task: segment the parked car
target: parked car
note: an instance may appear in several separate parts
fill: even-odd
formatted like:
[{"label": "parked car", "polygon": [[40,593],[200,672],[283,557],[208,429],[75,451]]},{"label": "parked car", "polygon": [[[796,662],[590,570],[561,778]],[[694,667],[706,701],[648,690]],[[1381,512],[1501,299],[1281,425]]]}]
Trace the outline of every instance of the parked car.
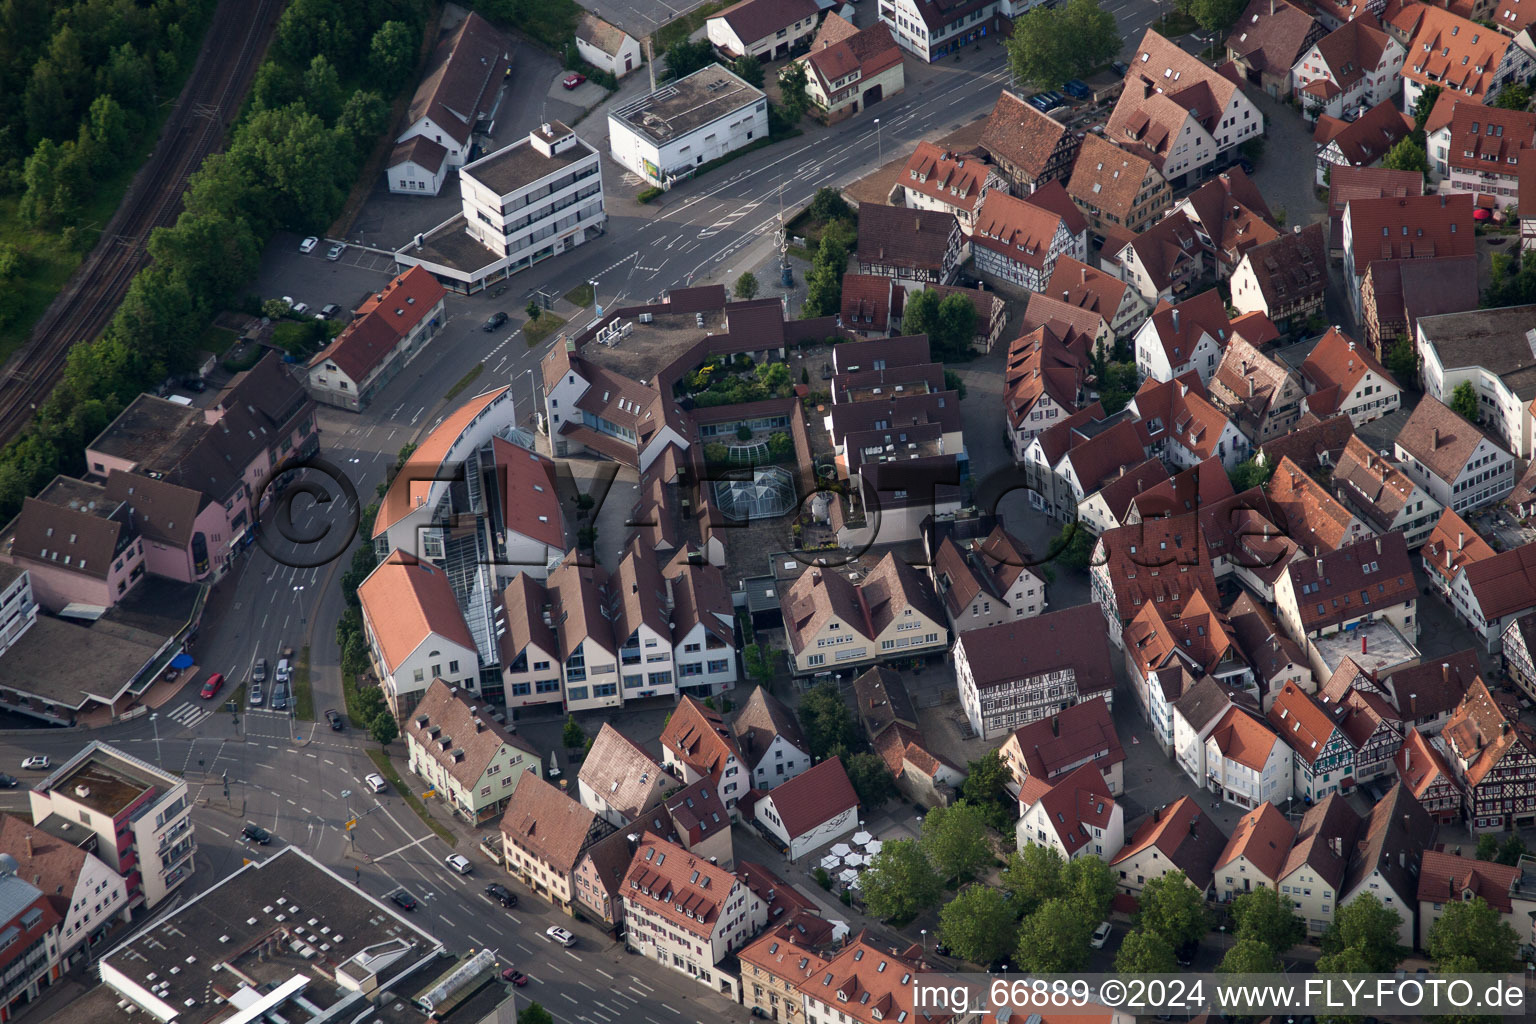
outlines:
[{"label": "parked car", "polygon": [[261,684],[253,681],[248,690],[248,700],[251,707],[261,707],[265,699],[265,695]]},{"label": "parked car", "polygon": [[251,679],[253,683],[262,683],[267,680],[269,667],[267,659],[263,658],[257,658],[254,664],[251,673]]},{"label": "parked car", "polygon": [[291,676],[291,665],[288,657],[284,656],[278,661],[275,678],[277,682],[283,683],[287,683]]},{"label": "parked car", "polygon": [[1104,920],[1094,931],[1091,938],[1091,946],[1096,949],[1102,949],[1112,932],[1112,926],[1110,922]]},{"label": "parked car", "polygon": [[376,773],[371,773],[365,777],[365,782],[373,793],[384,793],[388,791],[389,786],[386,780],[380,775]]},{"label": "parked car", "polygon": [[508,319],[508,315],[505,312],[499,311],[494,313],[487,319],[483,325],[482,330],[488,333],[497,329],[506,323]]},{"label": "parked car", "polygon": [[271,841],[271,834],[266,830],[252,823],[247,823],[242,830],[242,836],[246,839],[259,845],[268,845]]},{"label": "parked car", "polygon": [[1087,100],[1092,96],[1092,89],[1084,82],[1079,79],[1072,79],[1063,84],[1063,91],[1074,98]]},{"label": "parked car", "polygon": [[336,243],[329,247],[326,257],[328,261],[337,261],[347,248],[346,243]]},{"label": "parked car", "polygon": [[558,926],[552,926],[547,929],[545,933],[548,938],[568,948],[572,947],[577,943],[574,935],[565,929]]},{"label": "parked car", "polygon": [[389,894],[389,899],[398,906],[407,911],[414,911],[417,906],[417,902],[409,892],[402,888]]},{"label": "parked car", "polygon": [[337,711],[333,709],[327,709],[325,713],[325,717],[333,731],[342,731],[344,728],[344,721]]},{"label": "parked car", "polygon": [[19,785],[19,781],[14,777],[7,774],[0,773],[0,787],[7,788],[15,788]]},{"label": "parked car", "polygon": [[308,313],[310,308],[307,303],[301,301],[296,303],[291,303],[291,314],[297,317],[301,317]]},{"label": "parked car", "polygon": [[311,236],[305,238],[300,244],[299,249],[301,253],[306,254],[310,253],[319,245],[319,237]]},{"label": "parked car", "polygon": [[289,686],[280,678],[273,686],[270,704],[271,710],[286,710],[289,702]]},{"label": "parked car", "polygon": [[1052,91],[1034,94],[1026,101],[1041,112],[1048,112],[1063,104],[1065,98],[1059,93]]},{"label": "parked car", "polygon": [[21,763],[21,768],[28,770],[47,770],[50,766],[50,761],[48,755],[36,755],[25,758]]},{"label": "parked car", "polygon": [[516,894],[501,884],[493,883],[485,887],[484,891],[487,897],[500,903],[504,908],[517,907],[518,901]]},{"label": "parked car", "polygon": [[1129,71],[1129,67],[1125,62],[1119,61],[1112,62],[1111,68],[1115,75],[1123,78]]},{"label": "parked car", "polygon": [[200,377],[192,376],[183,379],[182,383],[184,388],[195,393],[201,393],[206,391],[207,385]]},{"label": "parked car", "polygon": [[527,976],[515,969],[509,967],[502,971],[501,976],[502,980],[510,983],[517,987],[521,987],[526,985],[528,981]]},{"label": "parked car", "polygon": [[1245,175],[1252,175],[1256,167],[1251,160],[1245,157],[1239,157],[1233,161],[1232,165],[1241,169]]},{"label": "parked car", "polygon": [[574,89],[582,84],[586,81],[586,76],[578,72],[569,72],[562,80],[562,84],[567,90]]},{"label": "parked car", "polygon": [[208,678],[202,686],[200,692],[201,699],[211,699],[217,695],[223,684],[225,678],[222,673],[215,673]]},{"label": "parked car", "polygon": [[461,875],[466,875],[472,872],[473,866],[469,860],[461,855],[455,854],[450,854],[445,859],[445,864],[452,870]]},{"label": "parked car", "polygon": [[319,316],[324,319],[331,319],[337,316],[341,310],[340,304],[330,303],[322,307],[320,311]]}]

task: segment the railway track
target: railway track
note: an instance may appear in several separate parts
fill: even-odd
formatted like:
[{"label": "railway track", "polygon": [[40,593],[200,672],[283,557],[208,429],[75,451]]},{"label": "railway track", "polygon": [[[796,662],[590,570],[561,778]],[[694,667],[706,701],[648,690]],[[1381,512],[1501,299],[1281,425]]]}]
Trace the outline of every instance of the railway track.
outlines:
[{"label": "railway track", "polygon": [[274,29],[282,0],[222,0],[214,14],[202,50],[150,157],[136,177],[98,243],[36,325],[26,344],[0,369],[0,444],[18,436],[60,379],[72,346],[97,337],[110,321],[135,274],[147,260],[147,241],[154,228],[174,224],[190,175],[219,147],[239,108]]}]

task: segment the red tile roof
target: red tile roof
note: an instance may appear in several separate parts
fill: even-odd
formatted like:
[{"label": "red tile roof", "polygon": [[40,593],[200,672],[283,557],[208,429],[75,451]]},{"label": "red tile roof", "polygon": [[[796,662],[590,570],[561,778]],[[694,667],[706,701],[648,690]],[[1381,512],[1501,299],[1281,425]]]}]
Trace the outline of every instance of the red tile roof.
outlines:
[{"label": "red tile roof", "polygon": [[996,157],[1005,160],[1019,168],[1032,179],[1037,179],[1046,171],[1064,136],[1069,134],[1068,129],[1048,114],[1040,112],[1009,91],[1003,90],[999,95],[981,137],[981,145]]},{"label": "red tile roof", "polygon": [[1243,709],[1233,706],[1222,717],[1212,731],[1210,737],[1225,758],[1239,764],[1261,775],[1278,739],[1274,732]]},{"label": "red tile roof", "polygon": [[1468,564],[1465,568],[1467,582],[1485,620],[1491,623],[1502,617],[1536,608],[1536,543],[1528,543]]},{"label": "red tile roof", "polygon": [[1224,303],[1216,289],[1212,288],[1172,306],[1165,301],[1159,303],[1151,318],[1156,333],[1171,366],[1176,367],[1189,360],[1202,334],[1207,334],[1221,347],[1230,337],[1232,328]]},{"label": "red tile roof", "polygon": [[[1536,757],[1536,738],[1529,726],[1517,718],[1513,719],[1492,695],[1480,676],[1472,684],[1462,701],[1445,724],[1441,734],[1453,755],[1465,766],[1462,774],[1467,786],[1478,787],[1509,753],[1512,757],[1508,766],[1518,773],[1523,759]],[[1499,785],[1497,775],[1489,784]]]},{"label": "red tile roof", "polygon": [[1536,3],[1531,0],[1500,0],[1492,20],[1501,30],[1513,35],[1536,22]]},{"label": "red tile roof", "polygon": [[1451,167],[1478,173],[1484,172],[1510,176],[1517,174],[1518,152],[1531,147],[1536,138],[1536,112],[1502,109],[1462,100],[1454,105],[1446,160]]},{"label": "red tile roof", "polygon": [[1184,872],[1189,881],[1202,891],[1211,885],[1215,866],[1229,839],[1190,797],[1184,796],[1168,806],[1154,810],[1139,826],[1121,851],[1110,862],[1112,866],[1155,846],[1169,863]]},{"label": "red tile roof", "polygon": [[1053,179],[1037,187],[1034,192],[1022,198],[1024,202],[1056,214],[1066,226],[1069,233],[1075,236],[1082,235],[1087,229],[1086,221],[1081,211],[1067,193],[1064,185],[1058,180]]},{"label": "red tile roof", "polygon": [[1521,868],[1430,849],[1424,851],[1421,858],[1417,892],[1417,898],[1422,902],[1444,904],[1479,897],[1500,914],[1510,914],[1512,910],[1511,893],[1522,874]]},{"label": "red tile roof", "polygon": [[388,670],[393,672],[430,636],[435,634],[471,650],[477,650],[446,574],[439,568],[396,550],[358,588],[359,601],[379,645]]},{"label": "red tile roof", "polygon": [[1456,783],[1440,754],[1423,734],[1416,729],[1408,729],[1405,733],[1403,744],[1394,755],[1394,763],[1399,777],[1405,786],[1417,799],[1424,800],[1433,789],[1441,785],[1448,785],[1455,789]]},{"label": "red tile roof", "polygon": [[1422,559],[1449,585],[1462,568],[1474,561],[1494,557],[1494,551],[1469,524],[1452,509],[1443,510],[1434,528],[1420,551]]},{"label": "red tile roof", "polygon": [[1085,604],[1049,612],[1033,618],[964,632],[954,646],[958,656],[964,655],[978,691],[1069,668],[1075,672],[1076,698],[1080,700],[1113,689],[1114,679],[1104,618],[1095,605]]},{"label": "red tile roof", "polygon": [[1482,99],[1491,87],[1493,78],[1500,66],[1507,48],[1514,41],[1509,37],[1437,7],[1426,5],[1409,47],[1402,71],[1404,77],[1424,85],[1440,85],[1448,91],[1458,91],[1475,99]]},{"label": "red tile roof", "polygon": [[741,883],[732,873],[648,831],[640,841],[620,889],[621,895],[628,901],[641,901],[652,912],[662,917],[675,929],[709,939],[722,925],[722,915]]},{"label": "red tile roof", "polygon": [[731,757],[741,760],[735,738],[719,713],[708,709],[691,697],[684,695],[666,723],[660,737],[661,744],[679,760],[691,766],[698,774],[709,776],[717,781]]},{"label": "red tile roof", "polygon": [[1313,763],[1326,747],[1337,728],[1337,721],[1312,696],[1291,681],[1286,681],[1267,715],[1268,720],[1278,733],[1292,748],[1296,755],[1308,764]]},{"label": "red tile roof", "polygon": [[1431,396],[1425,395],[1395,438],[1395,444],[1436,476],[1448,482],[1456,480],[1483,440],[1495,447],[1500,447],[1480,429]]},{"label": "red tile roof", "polygon": [[1368,346],[1359,344],[1337,327],[1332,327],[1316,344],[1302,365],[1301,373],[1317,391],[1336,386],[1342,393],[1351,394],[1368,371],[1394,385],[1398,383],[1369,350]]},{"label": "red tile roof", "polygon": [[883,334],[888,330],[891,305],[893,279],[881,276],[849,273],[842,278],[841,307],[841,317],[844,326],[851,330]]},{"label": "red tile roof", "polygon": [[807,997],[843,1013],[855,1024],[881,1024],[885,1022],[908,1021],[913,1024],[948,1024],[955,1015],[941,1010],[917,1010],[914,1004],[915,987],[911,982],[921,968],[915,959],[899,955],[860,932],[817,975],[802,982],[798,989]]},{"label": "red tile roof", "polygon": [[983,160],[950,151],[928,141],[920,141],[902,171],[898,174],[897,183],[905,188],[922,194],[946,206],[974,212],[981,200],[991,170]]},{"label": "red tile roof", "polygon": [[1170,601],[1182,605],[1196,591],[1202,592],[1213,607],[1219,600],[1209,558],[1196,514],[1185,514],[1143,520],[1137,524],[1108,530],[1101,535],[1094,566],[1102,565],[1112,584],[1118,612],[1123,622],[1131,622],[1144,604]]},{"label": "red tile roof", "polygon": [[454,410],[420,442],[400,470],[381,501],[374,523],[372,536],[376,539],[426,501],[430,484],[438,475],[444,459],[463,433],[489,406],[507,392],[506,386],[479,394]]},{"label": "red tile roof", "polygon": [[1324,488],[1287,457],[1283,457],[1270,478],[1267,494],[1272,504],[1283,513],[1285,522],[1277,524],[1286,530],[1288,536],[1309,551],[1331,551],[1346,543],[1351,535],[1350,526],[1355,517]]},{"label": "red tile roof", "polygon": [[1258,807],[1244,814],[1215,866],[1217,870],[1230,863],[1240,856],[1245,856],[1272,884],[1278,880],[1296,836],[1296,831],[1283,814],[1268,800]]},{"label": "red tile roof", "polygon": [[1007,260],[1039,270],[1045,269],[1056,233],[1063,228],[1061,218],[1049,210],[1013,197],[1001,190],[995,189],[987,193],[977,214],[971,238],[972,248],[978,246],[992,250]]},{"label": "red tile roof", "polygon": [[1247,59],[1251,65],[1262,72],[1288,78],[1292,67],[1324,30],[1310,12],[1285,0],[1252,0],[1233,25],[1225,41],[1227,50]]},{"label": "red tile roof", "polygon": [[[1392,532],[1381,536],[1361,540],[1337,550],[1319,552],[1315,558],[1296,558],[1285,569],[1291,582],[1303,630],[1308,633],[1324,629],[1416,599],[1417,589],[1403,533]],[[1309,586],[1310,593],[1303,594],[1303,588]]]},{"label": "red tile roof", "polygon": [[567,875],[575,869],[581,854],[591,842],[611,832],[612,827],[559,789],[532,773],[527,773],[516,786],[501,820],[500,830],[507,839],[558,874]]},{"label": "red tile roof", "polygon": [[[1038,800],[1026,800],[1024,791],[1020,795],[1021,809],[1036,802],[1042,803],[1045,815],[1070,859],[1093,838],[1093,828],[1107,829],[1112,819],[1115,802],[1097,765],[1089,762],[1062,777],[1039,794]],[[1032,798],[1037,790],[1031,786],[1029,794]]]},{"label": "red tile roof", "polygon": [[1091,206],[1119,218],[1122,224],[1131,212],[1146,177],[1161,177],[1149,160],[1119,147],[1091,132],[1084,138],[1067,187],[1068,194],[1081,205]]},{"label": "red tile roof", "polygon": [[1107,322],[1113,321],[1129,285],[1119,278],[1067,256],[1062,256],[1058,261],[1045,290],[1045,294],[1096,314]]},{"label": "red tile roof", "polygon": [[748,46],[762,39],[774,36],[779,30],[788,29],[799,21],[813,18],[820,12],[814,0],[743,0],[713,16],[724,20],[743,44]]},{"label": "red tile roof", "polygon": [[853,807],[857,807],[859,802],[839,756],[827,758],[804,772],[782,783],[767,793],[763,799],[771,800],[791,839],[803,836]]},{"label": "red tile roof", "polygon": [[446,291],[432,274],[420,266],[413,266],[395,277],[381,291],[370,296],[356,311],[355,317],[333,341],[309,360],[308,367],[315,368],[328,361],[335,363],[355,384],[361,384],[388,354],[429,315],[446,295]]},{"label": "red tile roof", "polygon": [[901,51],[886,25],[877,21],[866,28],[847,33],[853,26],[835,14],[828,14],[812,44],[811,52],[804,57],[812,73],[819,79],[823,92],[830,95],[836,92],[829,84],[859,69],[863,80],[868,80],[888,69],[901,63]]},{"label": "red tile roof", "polygon": [[1313,140],[1321,146],[1336,142],[1346,164],[1333,166],[1368,167],[1383,159],[1393,147],[1413,130],[1414,122],[1411,117],[1400,112],[1389,98],[1350,123],[1325,115],[1319,117]]},{"label": "red tile roof", "polygon": [[1124,750],[1116,734],[1108,707],[1103,697],[1094,697],[1063,709],[1048,718],[1037,720],[1016,730],[1012,737],[1020,749],[1026,774],[1048,780],[1061,774],[1063,766],[1077,763],[1087,756],[1093,756],[1092,764],[1104,771],[1125,760]]},{"label": "red tile roof", "polygon": [[1380,259],[1414,258],[1464,255],[1475,251],[1474,222],[1472,218],[1473,196],[1465,193],[1414,197],[1364,199],[1350,202],[1346,212],[1352,233],[1351,252],[1357,277],[1362,276],[1370,262]]},{"label": "red tile roof", "polygon": [[1335,791],[1303,814],[1296,838],[1281,873],[1282,878],[1290,875],[1303,865],[1307,865],[1334,890],[1334,897],[1344,895],[1339,889],[1345,877],[1349,858],[1361,826],[1361,819],[1340,794]]}]

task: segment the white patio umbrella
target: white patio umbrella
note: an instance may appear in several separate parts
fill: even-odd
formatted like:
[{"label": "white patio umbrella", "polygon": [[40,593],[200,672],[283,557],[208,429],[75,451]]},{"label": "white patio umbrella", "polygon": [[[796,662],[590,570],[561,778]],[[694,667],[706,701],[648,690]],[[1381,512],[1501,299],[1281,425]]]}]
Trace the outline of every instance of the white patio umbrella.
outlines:
[{"label": "white patio umbrella", "polygon": [[866,831],[860,831],[855,833],[852,840],[854,844],[861,846],[868,844],[873,838],[872,834]]},{"label": "white patio umbrella", "polygon": [[878,840],[873,840],[867,844],[866,849],[867,856],[872,859],[874,855],[879,853],[883,847],[882,841]]},{"label": "white patio umbrella", "polygon": [[841,866],[841,858],[829,855],[821,859],[820,866],[827,871],[834,871]]},{"label": "white patio umbrella", "polygon": [[829,854],[833,857],[840,859],[847,857],[852,851],[850,847],[844,843],[838,843],[829,850]]},{"label": "white patio umbrella", "polygon": [[846,884],[850,884],[856,881],[859,876],[856,870],[849,868],[841,872],[838,877],[840,881]]},{"label": "white patio umbrella", "polygon": [[851,867],[858,868],[866,866],[869,862],[869,858],[858,853],[853,853],[844,859],[845,863]]}]

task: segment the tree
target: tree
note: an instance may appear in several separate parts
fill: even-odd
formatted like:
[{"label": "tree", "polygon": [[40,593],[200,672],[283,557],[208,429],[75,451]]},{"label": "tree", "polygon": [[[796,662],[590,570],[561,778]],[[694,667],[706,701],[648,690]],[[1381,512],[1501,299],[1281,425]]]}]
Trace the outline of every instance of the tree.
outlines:
[{"label": "tree", "polygon": [[908,293],[902,312],[902,333],[911,335],[924,334],[929,336],[931,342],[939,330],[939,317],[940,295],[935,291],[928,288]]},{"label": "tree", "polygon": [[[1435,972],[1449,979],[1464,978],[1481,970],[1475,958],[1464,956],[1459,956],[1437,963]],[[1467,1013],[1453,1013],[1434,1016],[1429,1019],[1436,1024],[1500,1024],[1505,1018],[1493,1015],[1483,1015]],[[1341,1023],[1355,1024],[1359,1018],[1341,1018]]]},{"label": "tree", "polygon": [[1002,761],[998,750],[994,749],[978,760],[969,763],[967,776],[961,787],[961,797],[984,813],[990,827],[1005,832],[1012,822],[1017,801],[1007,792],[1007,785],[1012,779],[1012,772]]},{"label": "tree", "polygon": [[854,212],[837,188],[823,187],[817,190],[808,208],[810,218],[817,223],[825,224],[835,220],[847,220],[851,222],[854,218]]},{"label": "tree", "polygon": [[1182,871],[1176,871],[1167,875],[1149,880],[1140,895],[1136,926],[1158,933],[1175,950],[1199,941],[1209,929],[1203,894],[1190,883]]},{"label": "tree", "polygon": [[554,1019],[550,1012],[537,1002],[531,1002],[518,1013],[517,1024],[555,1024]]},{"label": "tree", "polygon": [[1518,955],[1519,939],[1512,927],[1480,896],[1470,901],[1452,901],[1446,905],[1443,915],[1431,925],[1428,947],[1430,958],[1442,965],[1457,958],[1466,958],[1475,962],[1475,973],[1501,973],[1514,970]]},{"label": "tree", "polygon": [[568,715],[562,729],[562,744],[567,748],[577,748],[584,744],[586,734],[574,717]]},{"label": "tree", "polygon": [[968,297],[962,294],[954,294],[944,298],[939,304],[937,312],[937,333],[930,338],[936,343],[935,357],[943,361],[954,360],[968,355],[975,337],[977,317],[974,305]]},{"label": "tree", "polygon": [[1178,969],[1173,948],[1157,933],[1138,928],[1128,933],[1122,943],[1115,959],[1115,971],[1126,974],[1144,974],[1175,973]]},{"label": "tree", "polygon": [[1475,424],[1479,418],[1479,402],[1477,394],[1470,381],[1464,381],[1453,390],[1449,405],[1452,410],[1470,422]]},{"label": "tree", "polygon": [[[772,657],[772,649],[756,643],[743,647],[743,661],[748,676],[757,685],[771,688],[775,673]],[[724,457],[723,452],[721,459],[715,461],[723,461]],[[711,454],[706,451],[706,458]]]},{"label": "tree", "polygon": [[1232,974],[1253,974],[1278,973],[1281,967],[1279,959],[1271,947],[1260,940],[1249,938],[1236,941],[1227,951],[1217,968],[1218,972]]},{"label": "tree", "polygon": [[1046,558],[1058,560],[1069,567],[1080,571],[1087,570],[1091,564],[1097,543],[1097,538],[1079,522],[1072,522],[1064,525],[1052,541]]},{"label": "tree", "polygon": [[1518,834],[1511,833],[1500,847],[1497,857],[1498,863],[1508,866],[1518,866],[1522,857],[1527,854],[1527,847]]},{"label": "tree", "polygon": [[386,129],[389,116],[389,108],[379,93],[368,90],[359,90],[351,94],[343,104],[335,122],[335,131],[339,141],[349,145],[353,154],[359,158]]},{"label": "tree", "polygon": [[1080,909],[1085,916],[1095,922],[1107,918],[1116,889],[1116,878],[1106,862],[1099,857],[1085,855],[1067,862],[1062,870],[1062,890],[1065,897]]},{"label": "tree", "polygon": [[1012,36],[1006,42],[1011,69],[1015,77],[1040,89],[1055,88],[1068,79],[1079,76],[1114,57],[1120,51],[1121,43],[1113,14],[1101,8],[1095,0],[1072,0],[1063,7],[1033,7],[1021,18],[1015,20]]},{"label": "tree", "polygon": [[749,55],[744,55],[730,64],[730,70],[739,77],[755,88],[761,88],[764,83],[765,74],[763,63],[753,56]]},{"label": "tree", "polygon": [[1417,379],[1418,359],[1414,344],[1406,335],[1399,335],[1385,351],[1383,362],[1386,367],[1400,383],[1412,382]]},{"label": "tree", "polygon": [[937,806],[929,810],[922,823],[920,846],[935,869],[945,880],[954,881],[973,876],[993,858],[984,811],[962,799],[948,807]]},{"label": "tree", "polygon": [[1510,82],[1503,87],[1497,95],[1492,105],[1498,108],[1520,111],[1524,110],[1529,106],[1531,99],[1531,90],[1526,86],[1518,82]]},{"label": "tree", "polygon": [[121,157],[128,144],[131,134],[128,115],[122,106],[109,95],[99,95],[92,101],[86,120],[82,123],[78,144],[86,154],[87,163],[94,172],[100,173]]},{"label": "tree", "polygon": [[382,747],[386,747],[400,735],[397,723],[392,712],[385,708],[373,717],[369,725],[369,736]]},{"label": "tree", "polygon": [[1020,928],[1015,953],[1017,968],[1025,972],[1048,973],[1067,973],[1081,970],[1089,960],[1091,932],[1098,922],[1087,919],[1076,906],[1063,899],[1051,899],[1042,904],[1036,912],[1025,919]]},{"label": "tree", "polygon": [[1228,474],[1234,490],[1239,493],[1255,487],[1262,487],[1268,480],[1273,472],[1273,465],[1261,465],[1252,457],[1234,467]]},{"label": "tree", "polygon": [[1503,251],[1494,253],[1490,262],[1490,284],[1483,297],[1483,305],[1490,308],[1529,304],[1536,301],[1536,250],[1517,257]]},{"label": "tree", "polygon": [[536,299],[530,300],[524,310],[530,321],[537,321],[543,313],[543,309]]},{"label": "tree", "polygon": [[750,272],[745,272],[737,278],[733,289],[736,298],[743,300],[750,300],[757,295],[759,288],[758,279]]},{"label": "tree", "polygon": [[1423,88],[1413,107],[1412,114],[1415,121],[1415,133],[1422,133],[1428,118],[1433,110],[1442,91],[1442,86],[1432,84]]},{"label": "tree", "polygon": [[1002,891],[980,883],[974,883],[965,887],[955,898],[940,909],[938,937],[958,958],[975,964],[988,965],[1001,959],[1013,949],[1017,928],[1013,910]]},{"label": "tree", "polygon": [[884,760],[879,755],[868,752],[861,752],[845,759],[845,769],[861,806],[867,810],[875,810],[882,806],[897,793],[895,781]]},{"label": "tree", "polygon": [[782,68],[779,74],[781,102],[786,117],[792,124],[799,121],[806,111],[810,102],[806,89],[807,81],[807,74],[804,62],[798,61],[791,61]]},{"label": "tree", "polygon": [[1366,893],[1337,909],[1334,920],[1322,937],[1323,953],[1333,953],[1352,947],[1358,950],[1370,973],[1386,973],[1392,971],[1405,955],[1397,940],[1401,919],[1397,911],[1387,908],[1373,895]]},{"label": "tree", "polygon": [[946,390],[956,391],[959,400],[963,401],[966,397],[967,391],[966,385],[963,379],[956,371],[945,369],[944,374],[944,385]]},{"label": "tree", "polygon": [[311,61],[303,76],[302,85],[306,105],[327,124],[333,124],[341,110],[342,92],[339,76],[334,66],[322,55],[317,55]]},{"label": "tree", "polygon": [[706,39],[693,42],[685,40],[674,44],[664,51],[663,60],[667,69],[667,77],[673,79],[681,79],[715,62],[711,45]]},{"label": "tree", "polygon": [[1306,923],[1293,912],[1290,901],[1281,897],[1277,889],[1262,887],[1240,894],[1234,902],[1231,911],[1234,924],[1233,933],[1237,940],[1253,939],[1261,942],[1274,952],[1283,953],[1306,939]]},{"label": "tree", "polygon": [[942,892],[942,882],[917,843],[911,840],[887,840],[863,874],[862,887],[866,906],[874,916],[885,919],[909,919],[916,914],[937,904]]},{"label": "tree", "polygon": [[1496,859],[1499,847],[1499,842],[1497,836],[1491,833],[1485,833],[1478,838],[1475,855],[1477,860],[1492,861]]},{"label": "tree", "polygon": [[1246,6],[1245,0],[1176,0],[1176,9],[1193,18],[1200,27],[1208,32],[1226,32],[1241,14]]},{"label": "tree", "polygon": [[404,22],[391,20],[383,23],[373,35],[369,50],[369,62],[372,73],[378,76],[386,87],[392,92],[403,86],[414,69],[420,41],[420,32]]},{"label": "tree", "polygon": [[1429,169],[1426,151],[1423,144],[1417,141],[1411,136],[1405,136],[1391,149],[1383,159],[1383,166],[1392,169],[1404,171],[1416,171],[1426,175]]},{"label": "tree", "polygon": [[1000,884],[1013,895],[1013,901],[1018,912],[1025,916],[1031,915],[1049,899],[1061,895],[1064,860],[1054,848],[1031,843],[1009,856],[1007,864],[1000,876]]},{"label": "tree", "polygon": [[816,761],[850,752],[857,746],[856,726],[852,715],[836,685],[829,682],[817,685],[803,695],[798,708],[798,714],[810,753]]}]

